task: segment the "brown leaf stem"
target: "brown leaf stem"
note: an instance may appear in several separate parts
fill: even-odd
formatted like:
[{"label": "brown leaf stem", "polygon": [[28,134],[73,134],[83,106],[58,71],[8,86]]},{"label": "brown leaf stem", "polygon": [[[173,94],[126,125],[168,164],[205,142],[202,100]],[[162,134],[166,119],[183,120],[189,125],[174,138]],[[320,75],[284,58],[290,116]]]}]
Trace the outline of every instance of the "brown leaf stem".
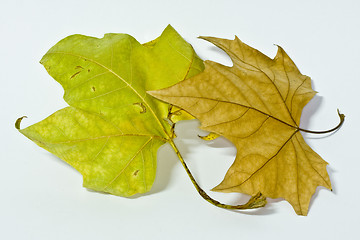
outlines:
[{"label": "brown leaf stem", "polygon": [[229,205],[221,203],[216,200],[212,198],[199,186],[185,162],[177,147],[171,138],[169,142],[171,145],[178,157],[193,184],[200,195],[201,197],[213,205],[221,208],[230,209],[251,209],[263,207],[265,206],[267,202],[265,196],[259,192],[254,196],[246,203],[241,205]]},{"label": "brown leaf stem", "polygon": [[316,134],[324,134],[332,132],[337,130],[341,127],[345,120],[345,115],[340,113],[339,109],[337,109],[338,115],[340,119],[340,120],[339,124],[335,127],[331,129],[323,131],[316,131],[308,130],[300,128],[297,128],[298,130],[309,133]]}]

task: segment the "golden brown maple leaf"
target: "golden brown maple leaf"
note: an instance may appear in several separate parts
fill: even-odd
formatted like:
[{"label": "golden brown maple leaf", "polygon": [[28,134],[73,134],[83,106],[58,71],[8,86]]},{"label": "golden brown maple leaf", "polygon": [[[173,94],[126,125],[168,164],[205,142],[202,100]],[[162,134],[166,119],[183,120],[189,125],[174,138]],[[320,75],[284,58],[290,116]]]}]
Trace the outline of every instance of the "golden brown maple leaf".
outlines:
[{"label": "golden brown maple leaf", "polygon": [[[229,40],[210,37],[201,37],[222,49],[230,56],[233,62],[233,66],[229,67],[210,61],[205,62],[205,71],[191,78],[166,89],[149,92],[151,95],[184,109],[200,120],[202,129],[224,136],[234,143],[237,149],[237,156],[222,182],[212,190],[223,192],[239,192],[254,195],[259,192],[270,198],[283,198],[288,201],[299,215],[307,215],[311,197],[319,185],[331,189],[331,184],[326,168],[327,163],[306,144],[301,134],[299,126],[302,109],[316,93],[311,87],[311,81],[309,77],[301,74],[293,62],[280,46],[275,58],[271,59],[263,54],[240,41],[236,36],[234,40]],[[343,122],[344,115],[339,114]]]}]

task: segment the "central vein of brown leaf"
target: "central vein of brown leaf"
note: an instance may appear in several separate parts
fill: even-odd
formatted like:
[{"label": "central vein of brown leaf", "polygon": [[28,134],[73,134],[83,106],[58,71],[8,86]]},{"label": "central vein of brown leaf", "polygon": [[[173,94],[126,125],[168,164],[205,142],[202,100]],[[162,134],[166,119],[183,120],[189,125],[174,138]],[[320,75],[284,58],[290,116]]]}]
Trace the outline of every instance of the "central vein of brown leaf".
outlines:
[{"label": "central vein of brown leaf", "polygon": [[[287,144],[299,130],[296,130],[285,142],[275,154],[270,158],[261,166],[255,171],[247,178],[242,182],[239,184],[233,187],[239,186],[243,184],[249,180],[257,173],[267,165],[270,161],[276,157]],[[224,190],[222,189],[218,188],[220,189],[218,190]]]},{"label": "central vein of brown leaf", "polygon": [[[192,96],[171,96],[171,98],[187,98],[202,99],[219,102],[230,104],[238,105],[239,106],[253,110],[265,115],[286,125],[297,130],[299,130],[298,126],[295,126],[284,121],[271,115],[264,112],[255,108],[244,105],[239,103],[227,101],[225,100],[214,99],[206,97]],[[161,96],[161,94],[157,94],[160,96]]]}]

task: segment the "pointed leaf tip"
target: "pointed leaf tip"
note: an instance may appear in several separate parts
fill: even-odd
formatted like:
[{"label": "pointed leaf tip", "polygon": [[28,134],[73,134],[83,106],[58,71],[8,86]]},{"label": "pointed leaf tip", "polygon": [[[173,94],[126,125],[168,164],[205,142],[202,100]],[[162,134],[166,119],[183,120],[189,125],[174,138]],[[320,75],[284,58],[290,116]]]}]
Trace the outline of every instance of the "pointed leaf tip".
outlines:
[{"label": "pointed leaf tip", "polygon": [[19,118],[18,118],[15,123],[15,128],[18,130],[20,130],[20,126],[22,119],[27,118],[27,116],[23,116]]},{"label": "pointed leaf tip", "polygon": [[198,135],[198,137],[204,140],[209,141],[214,140],[220,136],[219,134],[212,132],[211,131],[208,135],[204,136],[202,136]]}]

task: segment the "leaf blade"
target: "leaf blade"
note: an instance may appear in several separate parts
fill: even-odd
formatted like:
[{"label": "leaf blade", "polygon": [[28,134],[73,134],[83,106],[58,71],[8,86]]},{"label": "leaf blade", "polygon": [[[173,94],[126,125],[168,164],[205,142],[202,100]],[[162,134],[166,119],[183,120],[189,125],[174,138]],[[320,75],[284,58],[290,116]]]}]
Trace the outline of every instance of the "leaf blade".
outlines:
[{"label": "leaf blade", "polygon": [[[271,59],[240,41],[237,37],[233,40],[222,39],[210,37],[201,37],[226,51],[235,65],[229,67],[209,61],[205,61],[205,69],[202,73],[166,89],[149,92],[152,96],[175,105],[187,111],[200,120],[202,129],[222,135],[234,143],[238,151],[234,162],[227,172],[223,181],[213,190],[225,192],[241,192],[253,195],[260,192],[269,197],[275,198],[284,197],[293,207],[297,214],[307,215],[310,200],[317,186],[324,186],[331,189],[331,184],[326,169],[327,163],[307,146],[299,131],[299,122],[302,109],[315,94],[311,87],[311,81],[309,77],[302,75],[295,65],[282,48],[278,47],[278,52],[275,58]],[[310,180],[302,178],[311,176]]]},{"label": "leaf blade", "polygon": [[[15,123],[20,132],[45,149],[53,153],[70,164],[83,175],[85,187],[98,191],[107,192],[115,195],[126,196],[149,191],[154,181],[156,169],[156,159],[157,149],[173,137],[171,126],[164,119],[168,114],[168,105],[149,96],[145,91],[171,85],[182,80],[178,76],[187,77],[200,72],[203,68],[203,64],[189,44],[169,25],[160,36],[150,44],[141,45],[132,37],[125,34],[107,34],[101,39],[79,35],[72,35],[60,41],[45,54],[41,62],[52,77],[62,85],[65,91],[64,99],[70,106],[55,113],[42,121],[24,129],[20,129],[20,119]],[[188,114],[177,115],[176,120],[189,119]],[[169,54],[173,59],[166,61]]]},{"label": "leaf blade", "polygon": [[[132,134],[125,134],[102,119],[98,118],[97,116],[72,107],[67,107],[57,112],[40,122],[19,131],[43,148],[62,159],[72,166],[82,174],[84,179],[84,186],[96,190],[122,196],[132,196],[134,192],[139,193],[147,192],[153,183],[155,178],[156,164],[156,151],[166,140],[157,136]],[[129,176],[129,181],[133,187],[129,188],[124,185],[116,186],[109,188],[114,182],[115,176],[120,177],[119,173]],[[93,129],[91,137],[87,130],[89,128]],[[144,155],[147,161],[146,166],[143,166]],[[152,154],[140,154],[146,151]],[[136,171],[136,176],[132,176]],[[129,156],[124,158],[122,155]]]}]

